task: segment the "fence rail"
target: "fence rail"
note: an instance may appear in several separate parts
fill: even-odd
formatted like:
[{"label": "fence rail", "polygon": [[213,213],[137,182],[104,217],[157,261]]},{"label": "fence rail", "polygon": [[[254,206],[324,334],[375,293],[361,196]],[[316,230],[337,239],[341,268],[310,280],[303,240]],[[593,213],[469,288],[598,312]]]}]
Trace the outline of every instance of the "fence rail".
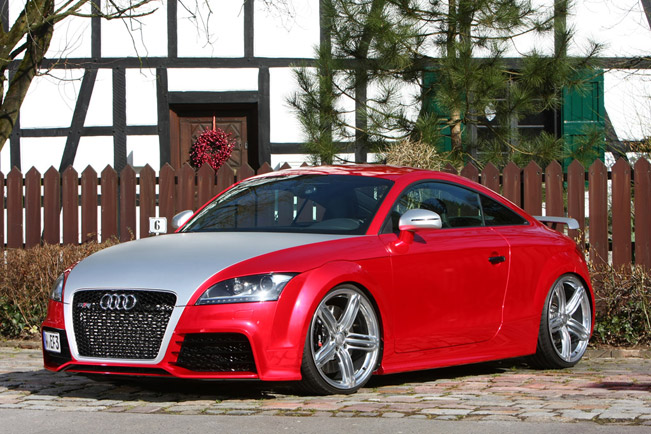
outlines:
[{"label": "fence rail", "polygon": [[[157,175],[150,166],[145,166],[138,174],[130,165],[119,173],[107,166],[99,175],[90,166],[79,175],[71,166],[61,174],[52,167],[42,175],[34,167],[24,175],[15,167],[6,177],[0,172],[0,187],[4,194],[0,212],[0,245],[10,248],[32,247],[43,242],[51,244],[73,244],[119,237],[121,241],[148,236],[149,216],[163,216],[170,221],[174,214],[185,209],[195,210],[221,190],[256,173],[248,164],[234,170],[225,165],[216,172],[206,164],[197,172],[187,164],[178,170],[166,164]],[[490,163],[481,172],[472,164],[466,165],[459,174],[484,185],[501,194],[534,215],[560,216],[577,218],[581,227],[578,231],[570,231],[569,235],[589,248],[591,260],[597,264],[612,263],[616,268],[635,263],[651,269],[651,164],[642,157],[632,167],[626,160],[619,160],[610,170],[598,159],[587,170],[575,160],[565,173],[556,161],[543,170],[534,161],[522,168],[510,162],[501,172]],[[258,174],[273,171],[266,162],[257,172]],[[445,171],[457,173],[449,165]]]}]

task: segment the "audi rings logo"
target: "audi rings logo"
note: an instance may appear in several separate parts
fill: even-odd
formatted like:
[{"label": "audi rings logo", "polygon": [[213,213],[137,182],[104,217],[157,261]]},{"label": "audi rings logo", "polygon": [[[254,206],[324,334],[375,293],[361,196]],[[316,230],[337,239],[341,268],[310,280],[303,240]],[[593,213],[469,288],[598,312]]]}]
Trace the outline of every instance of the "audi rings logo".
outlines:
[{"label": "audi rings logo", "polygon": [[137,298],[132,294],[125,294],[107,293],[102,296],[99,305],[104,310],[117,310],[128,311],[134,308],[137,302]]}]

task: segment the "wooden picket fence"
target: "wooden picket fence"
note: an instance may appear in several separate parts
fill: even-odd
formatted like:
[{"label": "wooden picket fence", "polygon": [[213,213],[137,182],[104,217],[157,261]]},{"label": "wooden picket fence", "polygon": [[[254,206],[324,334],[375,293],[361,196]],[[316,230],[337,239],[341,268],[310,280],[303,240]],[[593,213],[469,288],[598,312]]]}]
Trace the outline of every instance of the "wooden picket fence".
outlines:
[{"label": "wooden picket fence", "polygon": [[[187,164],[178,170],[166,164],[158,174],[148,165],[137,173],[130,165],[119,173],[107,166],[100,175],[90,166],[79,175],[71,166],[61,174],[52,167],[43,175],[33,168],[24,175],[15,167],[6,177],[0,172],[0,186],[3,196],[0,218],[0,245],[9,248],[31,247],[42,243],[57,244],[74,244],[118,237],[121,241],[148,236],[149,216],[167,217],[169,223],[176,212],[188,209],[196,209],[216,194],[238,181],[254,175],[255,171],[247,165],[234,170],[225,165],[216,172],[206,164],[197,172]],[[590,259],[597,264],[611,263],[617,267],[636,263],[651,269],[651,164],[641,157],[632,168],[626,160],[619,160],[610,170],[598,159],[587,170],[575,160],[565,173],[556,161],[543,170],[533,161],[523,169],[511,162],[501,172],[490,163],[481,172],[472,164],[465,166],[459,174],[484,185],[501,194],[534,215],[548,215],[573,217],[579,221],[582,229],[568,233],[590,251]],[[265,173],[273,170],[266,162],[256,173]],[[456,172],[454,168],[448,166],[445,171]]]}]

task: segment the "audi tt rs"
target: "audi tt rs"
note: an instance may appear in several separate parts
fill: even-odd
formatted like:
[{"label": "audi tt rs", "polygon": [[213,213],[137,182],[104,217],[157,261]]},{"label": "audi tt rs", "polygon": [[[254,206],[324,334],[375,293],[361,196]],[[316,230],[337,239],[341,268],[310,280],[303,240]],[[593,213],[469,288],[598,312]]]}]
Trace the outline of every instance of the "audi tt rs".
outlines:
[{"label": "audi tt rs", "polygon": [[[594,298],[585,262],[574,242],[487,188],[455,175],[417,169],[367,165],[291,169],[248,178],[221,193],[197,211],[176,215],[177,233],[124,243],[95,253],[61,275],[55,282],[42,330],[44,366],[53,371],[148,376],[293,381],[315,394],[354,393],[372,376],[530,355],[531,364],[552,369],[576,365],[585,352],[594,322]],[[549,218],[557,222],[576,224],[571,219]]]}]

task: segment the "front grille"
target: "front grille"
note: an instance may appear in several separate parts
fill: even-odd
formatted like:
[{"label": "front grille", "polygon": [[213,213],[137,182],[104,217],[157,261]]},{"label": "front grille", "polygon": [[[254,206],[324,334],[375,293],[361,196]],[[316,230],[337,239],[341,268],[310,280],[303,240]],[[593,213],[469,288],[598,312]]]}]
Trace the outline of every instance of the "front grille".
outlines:
[{"label": "front grille", "polygon": [[[82,356],[87,357],[146,360],[155,359],[159,351],[165,331],[176,301],[176,295],[166,292],[117,290],[111,291],[86,290],[75,293],[73,300],[73,323],[78,352]],[[130,309],[110,307],[105,309],[99,303],[106,294],[132,296],[136,297],[135,305]]]},{"label": "front grille", "polygon": [[233,333],[204,333],[200,334],[187,334],[183,342],[176,365],[193,371],[212,372],[257,372],[250,343],[245,335]]}]

